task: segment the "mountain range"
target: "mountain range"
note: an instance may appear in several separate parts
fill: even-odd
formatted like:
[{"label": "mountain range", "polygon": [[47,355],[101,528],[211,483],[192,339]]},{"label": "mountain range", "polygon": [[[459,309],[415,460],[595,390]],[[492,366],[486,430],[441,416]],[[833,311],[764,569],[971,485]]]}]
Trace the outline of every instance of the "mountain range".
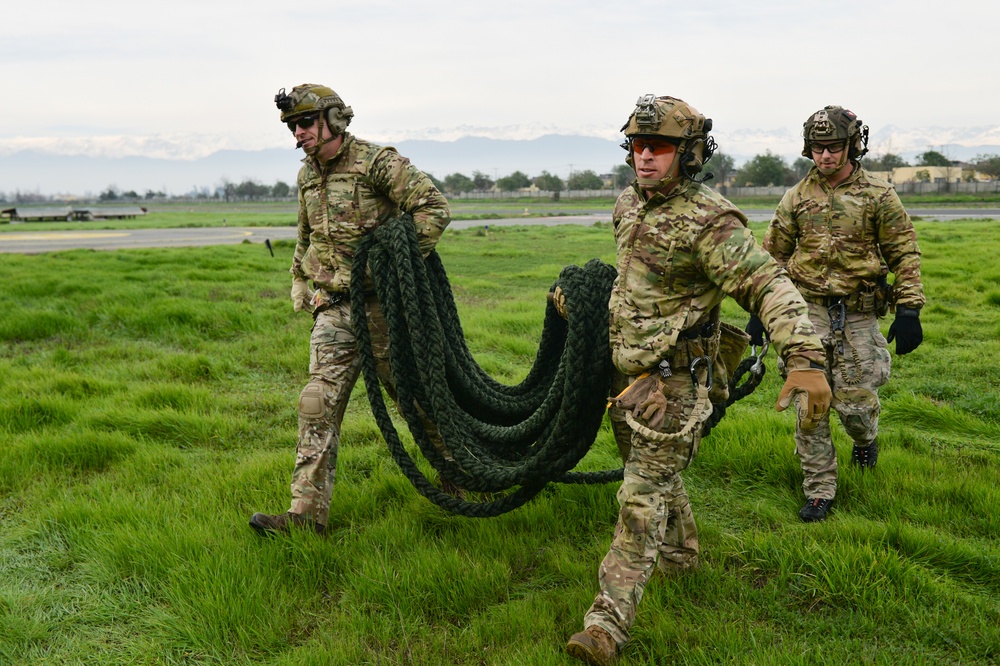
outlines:
[{"label": "mountain range", "polygon": [[[250,180],[269,185],[279,181],[294,183],[302,153],[289,147],[252,150],[225,149],[186,159],[174,157],[184,152],[174,144],[172,152],[161,150],[165,140],[158,138],[143,154],[143,143],[132,142],[126,151],[121,145],[109,146],[94,138],[85,143],[61,141],[24,143],[0,142],[0,195],[12,195],[17,192],[51,195],[93,196],[112,187],[141,194],[149,190],[175,195],[213,191],[223,183]],[[599,174],[608,173],[625,159],[618,139],[578,135],[548,134],[529,139],[517,139],[471,136],[450,140],[404,138],[398,141],[379,141],[394,146],[422,170],[440,179],[455,172],[470,176],[477,170],[494,179],[518,170],[532,177],[547,171],[565,179],[572,171],[591,170]],[[1000,154],[1000,126],[959,129],[938,127],[911,131],[887,126],[870,137],[871,154],[894,153],[915,164],[918,154],[932,149],[954,160],[968,161],[981,154]],[[740,131],[714,134],[722,152],[732,156],[737,166],[768,150],[783,157],[790,165],[799,155],[802,139],[791,131]]]}]

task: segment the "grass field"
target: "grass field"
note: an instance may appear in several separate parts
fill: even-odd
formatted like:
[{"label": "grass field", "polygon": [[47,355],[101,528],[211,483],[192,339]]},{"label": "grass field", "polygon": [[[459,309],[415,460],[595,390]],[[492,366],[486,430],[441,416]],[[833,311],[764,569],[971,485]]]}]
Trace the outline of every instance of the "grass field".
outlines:
[{"label": "grass field", "polygon": [[[0,336],[0,664],[543,665],[573,663],[563,649],[595,595],[597,567],[609,544],[617,511],[614,486],[550,486],[533,503],[500,518],[479,520],[449,516],[419,496],[394,465],[370,414],[359,382],[345,420],[329,534],[262,540],[246,524],[253,511],[284,511],[295,446],[297,396],[306,379],[310,317],[293,314],[288,298],[291,243],[281,242],[272,258],[260,245],[4,256],[0,263],[4,307]],[[850,441],[833,425],[842,466],[837,505],[825,524],[800,523],[801,476],[793,450],[793,416],[772,411],[780,381],[773,361],[759,391],[730,408],[684,476],[700,531],[703,567],[690,575],[651,581],[621,664],[990,664],[1000,662],[1000,273],[1000,227],[993,221],[918,222],[928,303],[922,315],[926,341],[915,353],[893,359],[892,379],[884,389],[880,466],[867,474],[849,467]],[[516,382],[529,368],[541,328],[547,290],[563,266],[615,255],[609,228],[566,226],[447,231],[439,248],[453,285],[468,343],[483,368],[502,381]],[[579,468],[592,470],[616,466],[616,447],[606,427]],[[723,317],[742,327],[747,316],[729,303]]]}]

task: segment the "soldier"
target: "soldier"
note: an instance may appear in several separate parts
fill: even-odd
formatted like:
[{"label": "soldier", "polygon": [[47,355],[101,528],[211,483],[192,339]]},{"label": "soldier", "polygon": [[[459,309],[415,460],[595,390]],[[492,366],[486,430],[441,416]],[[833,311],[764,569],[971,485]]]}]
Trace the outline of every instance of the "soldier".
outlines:
[{"label": "soldier", "polygon": [[[298,240],[290,271],[293,277],[291,295],[295,312],[310,311],[315,319],[311,334],[309,381],[300,394],[297,457],[292,477],[290,510],[282,515],[253,514],[249,525],[264,535],[288,531],[291,524],[323,532],[327,523],[335,470],[340,428],[349,397],[361,369],[352,326],[349,290],[353,255],[361,237],[388,219],[407,213],[412,215],[422,252],[430,253],[451,219],[447,201],[427,176],[393,149],[364,141],[346,131],[354,113],[331,88],[322,85],[302,84],[286,94],[283,87],[274,98],[281,117],[306,155],[298,175]],[[393,394],[386,326],[380,305],[372,290],[366,300],[368,321],[380,379]]]},{"label": "soldier", "polygon": [[779,412],[795,400],[806,421],[821,418],[829,409],[830,390],[823,372],[823,347],[806,315],[806,305],[781,267],[759,247],[746,225],[746,217],[725,199],[695,178],[716,147],[709,135],[712,122],[679,98],[642,96],[624,127],[626,160],[638,177],[618,198],[613,215],[617,252],[617,277],[610,300],[610,340],[614,364],[629,387],[615,399],[618,411],[611,414],[618,433],[623,419],[635,430],[620,448],[627,457],[623,484],[617,494],[621,509],[612,544],[599,569],[600,592],[584,619],[585,630],[572,636],[566,648],[571,655],[592,664],[610,664],[626,641],[646,584],[656,566],[667,573],[697,567],[698,539],[692,512],[680,475],[697,453],[705,413],[699,389],[710,382],[710,362],[719,346],[718,306],[727,294],[749,311],[760,312],[789,371],[777,405]]},{"label": "soldier", "polygon": [[[812,157],[815,167],[784,195],[765,234],[763,246],[784,266],[808,304],[810,317],[824,341],[827,378],[834,390],[832,404],[853,444],[851,463],[863,469],[876,467],[879,403],[878,390],[890,377],[890,357],[878,321],[894,304],[895,318],[887,340],[896,340],[896,354],[911,353],[923,340],[919,314],[925,301],[920,276],[920,254],[913,225],[892,186],[861,168],[859,161],[867,151],[868,129],[853,112],[839,106],[827,106],[813,114],[805,121],[803,156]],[[798,423],[795,431],[796,450],[804,475],[803,489],[807,501],[798,514],[807,522],[824,520],[836,494],[837,458],[827,418],[816,427],[807,431]],[[746,329],[755,344],[763,344],[764,327],[760,319],[752,317]],[[895,275],[891,289],[886,277],[889,270]]]}]

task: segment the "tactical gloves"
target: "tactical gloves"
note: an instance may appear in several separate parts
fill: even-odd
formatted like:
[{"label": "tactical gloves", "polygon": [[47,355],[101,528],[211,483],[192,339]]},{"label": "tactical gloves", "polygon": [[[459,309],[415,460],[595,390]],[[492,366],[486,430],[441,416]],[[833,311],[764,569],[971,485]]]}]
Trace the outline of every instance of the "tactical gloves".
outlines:
[{"label": "tactical gloves", "polygon": [[293,279],[293,285],[291,291],[291,298],[293,302],[293,307],[295,312],[305,311],[310,312],[314,309],[311,303],[313,296],[313,292],[309,287],[307,279],[297,277]]},{"label": "tactical gloves", "polygon": [[663,392],[663,384],[661,376],[657,371],[653,373],[641,376],[611,402],[624,411],[631,413],[634,418],[643,422],[652,430],[661,430],[666,420],[668,406],[666,398]]},{"label": "tactical gloves", "polygon": [[755,346],[762,347],[765,341],[766,329],[761,319],[756,314],[752,314],[744,330],[750,337],[750,343]]},{"label": "tactical gloves", "polygon": [[560,317],[567,320],[568,316],[565,295],[560,286],[556,286],[553,291],[548,293],[547,300],[552,303]]},{"label": "tactical gloves", "polygon": [[897,306],[895,318],[889,329],[887,339],[888,343],[896,339],[896,355],[903,355],[913,351],[923,342],[922,328],[919,318],[919,308],[913,308]]},{"label": "tactical gloves", "polygon": [[813,430],[829,411],[832,398],[832,393],[824,370],[802,359],[789,360],[786,365],[789,369],[785,383],[779,395],[775,408],[780,412],[787,408],[796,396],[801,396],[796,405],[803,430]]}]

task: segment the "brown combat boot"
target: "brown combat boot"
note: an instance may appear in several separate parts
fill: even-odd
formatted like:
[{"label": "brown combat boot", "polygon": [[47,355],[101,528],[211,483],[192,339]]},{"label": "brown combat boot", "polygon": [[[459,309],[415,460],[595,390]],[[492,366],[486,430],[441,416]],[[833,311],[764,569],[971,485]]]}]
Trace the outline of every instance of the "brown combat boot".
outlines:
[{"label": "brown combat boot", "polygon": [[585,631],[574,634],[567,643],[567,652],[573,657],[585,662],[591,666],[609,666],[616,659],[618,651],[616,642],[607,631],[595,625],[587,628]]},{"label": "brown combat boot", "polygon": [[296,513],[287,512],[283,514],[275,515],[256,513],[250,518],[249,525],[263,536],[272,536],[279,533],[288,534],[291,526],[306,528],[310,527],[318,534],[323,534],[325,530],[325,525],[316,523],[311,519]]}]

